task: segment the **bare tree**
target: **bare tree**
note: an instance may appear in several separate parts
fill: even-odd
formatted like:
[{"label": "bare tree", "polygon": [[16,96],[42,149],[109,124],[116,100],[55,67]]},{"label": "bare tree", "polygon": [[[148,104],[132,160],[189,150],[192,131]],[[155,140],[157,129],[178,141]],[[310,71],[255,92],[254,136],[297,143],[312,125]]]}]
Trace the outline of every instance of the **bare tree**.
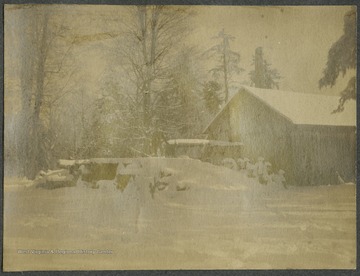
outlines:
[{"label": "bare tree", "polygon": [[51,150],[53,146],[50,134],[53,126],[52,119],[52,109],[57,97],[61,96],[63,89],[59,89],[69,73],[66,63],[71,48],[71,44],[62,45],[67,28],[62,24],[61,19],[50,6],[34,5],[28,5],[19,9],[20,26],[24,28],[21,44],[21,72],[20,76],[21,82],[22,99],[21,122],[19,125],[22,149],[19,154],[24,155],[22,167],[23,167],[23,174],[32,180],[40,169],[46,169],[50,167],[53,159]]},{"label": "bare tree", "polygon": [[189,26],[187,19],[192,15],[186,7],[144,6],[130,7],[129,13],[130,15],[129,21],[124,22],[125,28],[125,34],[124,39],[119,47],[120,52],[123,62],[124,70],[128,75],[132,82],[135,92],[127,92],[127,101],[133,118],[129,119],[134,136],[133,138],[141,141],[143,153],[148,155],[151,151],[151,138],[153,134],[162,131],[156,128],[156,114],[159,114],[158,109],[159,98],[164,92],[170,78],[177,50],[182,48],[181,42],[186,35]]}]

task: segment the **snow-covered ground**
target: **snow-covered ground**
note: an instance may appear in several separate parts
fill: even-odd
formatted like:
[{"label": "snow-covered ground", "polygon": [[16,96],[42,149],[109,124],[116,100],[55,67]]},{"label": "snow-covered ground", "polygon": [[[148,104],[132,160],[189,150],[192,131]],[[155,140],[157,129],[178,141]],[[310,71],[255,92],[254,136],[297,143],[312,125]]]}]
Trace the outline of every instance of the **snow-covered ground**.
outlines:
[{"label": "snow-covered ground", "polygon": [[[28,181],[5,178],[4,193],[4,270],[29,270],[128,269],[181,269],[324,268],[354,268],[356,264],[356,216],[355,185],[322,186],[314,187],[290,187],[286,189],[276,186],[264,186],[249,178],[244,173],[190,159],[144,158],[133,160],[141,169],[121,193],[111,181],[99,181],[99,189],[91,189],[79,182],[77,186],[48,190],[34,187]],[[45,254],[33,254],[41,251],[17,251],[22,250],[111,250],[111,254],[60,254],[64,251],[55,251]],[[151,193],[151,184],[160,173],[163,185]]]}]

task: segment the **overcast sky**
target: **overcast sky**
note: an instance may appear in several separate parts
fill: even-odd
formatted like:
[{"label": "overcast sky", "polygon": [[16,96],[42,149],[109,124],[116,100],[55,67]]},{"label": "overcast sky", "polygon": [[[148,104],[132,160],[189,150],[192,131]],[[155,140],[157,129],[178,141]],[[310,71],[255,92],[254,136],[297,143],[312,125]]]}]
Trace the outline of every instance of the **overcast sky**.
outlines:
[{"label": "overcast sky", "polygon": [[[283,78],[280,85],[280,89],[314,93],[336,93],[346,85],[349,75],[344,80],[340,80],[334,89],[327,89],[319,92],[318,83],[327,60],[328,51],[331,46],[343,33],[343,16],[350,8],[349,6],[313,7],[222,7],[199,7],[194,31],[193,39],[206,46],[215,42],[208,39],[223,29],[237,38],[231,45],[235,51],[239,51],[242,57],[243,67],[248,70],[252,69],[251,63],[256,47],[262,46],[265,58],[278,70]],[[244,72],[243,78],[248,78],[248,72]]]},{"label": "overcast sky", "polygon": [[[236,39],[231,44],[232,50],[240,52],[242,59],[242,67],[247,70],[237,78],[240,83],[249,80],[248,72],[253,69],[251,63],[256,47],[262,46],[265,58],[279,71],[282,77],[280,84],[280,89],[311,93],[324,93],[336,95],[346,86],[348,80],[352,75],[348,73],[344,79],[340,78],[332,89],[318,89],[318,83],[327,60],[328,51],[333,43],[343,34],[343,18],[345,13],[350,10],[350,6],[326,6],[290,7],[255,7],[233,6],[192,6],[196,14],[191,21],[192,31],[187,41],[203,50],[210,48],[216,41],[211,38],[224,28],[226,33],[233,35]],[[122,6],[88,6],[76,5],[65,9],[64,18],[67,19],[67,13],[74,15],[78,14],[80,24],[74,23],[78,29],[74,32],[88,34],[107,31],[113,27],[92,19],[94,15],[107,14],[117,15],[123,18],[127,10]],[[84,84],[95,89],[99,80],[108,66],[99,47],[85,47],[83,52],[79,51],[79,60],[83,64],[82,68],[87,69],[84,73]],[[21,35],[16,29],[16,11],[5,11],[5,72],[10,70],[10,65],[17,66],[8,60],[13,59],[18,55],[16,41],[16,36]]]},{"label": "overcast sky", "polygon": [[[196,14],[191,20],[192,30],[190,34],[189,41],[200,49],[206,50],[217,42],[213,38],[224,28],[227,33],[233,35],[236,39],[231,44],[232,49],[240,53],[242,60],[241,66],[247,70],[238,77],[239,83],[249,79],[248,72],[253,69],[252,60],[256,47],[262,46],[265,58],[279,71],[282,77],[279,89],[310,93],[338,94],[346,85],[353,71],[346,75],[344,79],[340,77],[334,88],[318,90],[318,82],[322,75],[322,71],[326,64],[328,52],[332,44],[342,35],[344,15],[351,8],[349,6],[267,7],[220,6],[192,6]],[[104,7],[103,12],[119,12],[120,17],[124,7],[113,8]],[[92,59],[92,63],[103,62]],[[90,21],[87,26],[92,26]]]}]

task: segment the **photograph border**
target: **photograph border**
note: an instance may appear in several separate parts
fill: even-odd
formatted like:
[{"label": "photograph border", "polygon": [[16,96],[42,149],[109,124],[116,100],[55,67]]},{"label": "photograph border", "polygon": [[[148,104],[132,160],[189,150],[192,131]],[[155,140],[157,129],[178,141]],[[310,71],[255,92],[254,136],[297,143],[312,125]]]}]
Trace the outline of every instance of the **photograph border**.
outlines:
[{"label": "photograph border", "polygon": [[[231,0],[166,0],[87,0],[83,1],[79,0],[15,0],[2,0],[2,11],[0,17],[2,23],[1,34],[1,53],[0,57],[1,61],[1,84],[2,91],[0,99],[1,103],[1,148],[4,149],[4,5],[9,4],[68,4],[91,5],[140,5],[145,4],[150,5],[154,4],[163,5],[213,5],[224,6],[228,5],[241,6],[298,6],[302,5],[307,6],[348,5],[357,6],[359,13],[359,8],[360,2],[355,0],[342,1],[338,0],[324,0],[320,1],[306,0],[296,0],[292,1],[278,0],[245,0],[241,1]],[[360,175],[359,170],[356,171],[356,231],[357,235],[356,254],[356,270],[299,270],[295,269],[291,270],[149,270],[145,270],[93,271],[42,271],[20,272],[3,272],[3,258],[1,261],[1,272],[5,274],[18,275],[140,275],[219,275],[223,276],[228,275],[358,275],[360,266],[359,255],[360,250],[359,243],[359,198],[360,194],[358,186]],[[1,234],[1,245],[0,252],[3,257],[3,230],[4,228],[3,222],[4,200],[4,178],[4,150],[2,150],[1,159],[0,161],[2,166],[1,175],[2,184],[1,187]],[[358,134],[356,138],[357,143],[356,152],[356,167],[359,168],[360,142]],[[359,50],[359,14],[357,17],[357,50]],[[357,106],[357,126],[358,128],[360,115],[359,109]],[[357,73],[359,68],[359,56],[357,53]],[[357,87],[359,87],[360,82],[357,76]],[[357,93],[357,103],[360,99],[359,93]]]}]

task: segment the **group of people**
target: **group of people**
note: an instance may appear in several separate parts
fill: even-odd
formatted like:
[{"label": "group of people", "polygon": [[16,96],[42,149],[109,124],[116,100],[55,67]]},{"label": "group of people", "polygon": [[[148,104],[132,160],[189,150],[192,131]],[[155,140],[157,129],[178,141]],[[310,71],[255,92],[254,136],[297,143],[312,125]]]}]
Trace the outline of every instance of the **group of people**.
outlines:
[{"label": "group of people", "polygon": [[281,185],[286,188],[285,172],[281,168],[277,173],[272,173],[272,166],[270,162],[266,161],[263,157],[259,157],[257,161],[253,164],[248,158],[240,158],[236,161],[231,158],[225,158],[222,163],[226,167],[237,170],[242,170],[246,171],[247,176],[251,178],[257,178],[261,184],[269,184],[273,183]]}]

